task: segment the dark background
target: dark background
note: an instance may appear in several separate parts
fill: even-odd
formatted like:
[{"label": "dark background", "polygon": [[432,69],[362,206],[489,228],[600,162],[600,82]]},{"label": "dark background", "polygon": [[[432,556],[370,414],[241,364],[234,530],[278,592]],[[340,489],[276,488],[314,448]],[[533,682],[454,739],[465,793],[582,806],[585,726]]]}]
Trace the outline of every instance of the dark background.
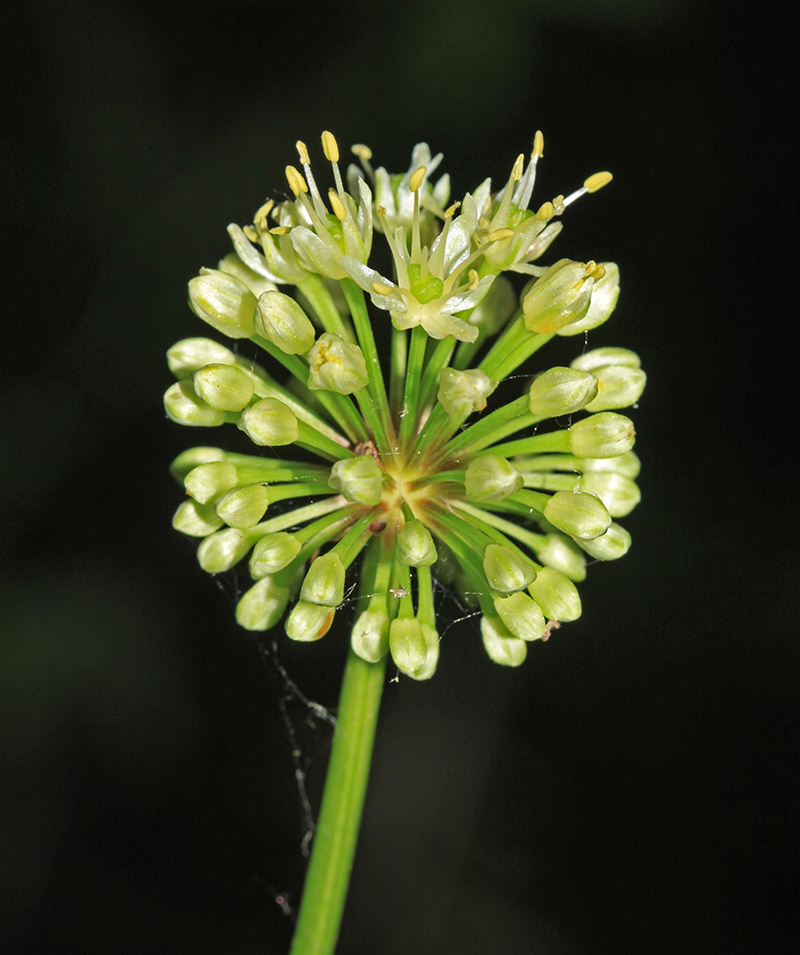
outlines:
[{"label": "dark background", "polygon": [[[6,38],[6,134],[1,141],[5,231],[2,499],[2,727],[0,873],[12,952],[286,953],[293,925],[278,903],[300,899],[304,829],[276,663],[311,700],[334,708],[348,633],[342,625],[318,645],[293,645],[275,630],[279,656],[265,656],[233,620],[236,578],[216,582],[199,571],[191,544],[169,528],[180,493],[165,471],[179,450],[206,439],[165,421],[160,397],[170,381],[163,353],[178,338],[204,333],[185,305],[186,280],[229,250],[225,224],[247,221],[266,196],[279,196],[297,137],[316,147],[321,129],[372,147],[377,163],[402,171],[417,140],[443,151],[458,196],[489,174],[498,184],[540,127],[547,143],[536,191],[540,199],[575,188],[594,170],[612,169],[614,184],[571,208],[556,253],[619,262],[624,290],[613,320],[590,335],[590,345],[617,344],[639,351],[650,380],[635,417],[644,501],[627,520],[635,546],[623,561],[593,567],[581,591],[585,614],[532,651],[519,671],[490,664],[473,622],[445,627],[459,612],[445,595],[441,667],[429,684],[387,684],[368,804],[338,953],[569,955],[789,951],[798,900],[793,740],[797,725],[796,504],[790,349],[796,314],[786,294],[796,268],[787,226],[797,213],[784,144],[797,121],[784,89],[790,32],[745,4],[656,0],[351,3],[324,9],[289,2],[80,2],[25,5]],[[331,734],[292,701],[287,704],[316,808]]]}]

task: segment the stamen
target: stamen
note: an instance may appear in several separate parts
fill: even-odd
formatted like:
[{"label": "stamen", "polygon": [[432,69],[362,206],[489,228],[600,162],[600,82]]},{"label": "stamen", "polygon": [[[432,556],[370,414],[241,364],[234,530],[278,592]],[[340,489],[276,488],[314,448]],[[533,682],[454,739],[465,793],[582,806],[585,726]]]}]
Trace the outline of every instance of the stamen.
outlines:
[{"label": "stamen", "polygon": [[611,181],[613,177],[611,173],[606,171],[607,172],[601,172],[591,175],[584,183],[584,188],[590,193],[594,193]]},{"label": "stamen", "polygon": [[424,165],[417,168],[411,175],[409,179],[409,187],[414,196],[414,204],[412,220],[412,236],[411,257],[413,262],[419,262],[421,257],[420,228],[420,211],[419,191],[424,181],[428,169]]},{"label": "stamen", "polygon": [[328,131],[324,131],[321,136],[323,151],[326,159],[334,163],[338,162],[339,158],[339,151],[338,144],[333,134]]},{"label": "stamen", "polygon": [[468,273],[469,285],[470,290],[475,290],[478,286],[480,280],[478,272],[474,269],[470,269]]},{"label": "stamen", "polygon": [[417,193],[421,186],[427,173],[427,169],[425,166],[421,166],[410,176],[409,183],[409,187],[410,191]]},{"label": "stamen", "polygon": [[291,227],[285,226],[272,227],[274,228],[269,230],[270,234],[279,236],[284,235],[288,235],[291,231]]},{"label": "stamen", "polygon": [[329,200],[332,209],[337,218],[341,221],[345,220],[347,216],[347,209],[337,193],[334,189],[330,189],[328,195]]},{"label": "stamen", "polygon": [[444,213],[444,217],[445,219],[453,217],[460,206],[461,202],[456,200],[452,205],[447,208]]},{"label": "stamen", "polygon": [[351,147],[351,151],[357,156],[362,166],[369,177],[374,184],[375,178],[374,171],[370,163],[372,156],[372,151],[365,144],[356,144]]},{"label": "stamen", "polygon": [[522,176],[524,165],[524,154],[519,154],[512,169],[512,177],[515,182],[519,181]]},{"label": "stamen", "polygon": [[496,242],[513,237],[515,233],[511,228],[501,228],[489,232],[485,239],[489,242]]},{"label": "stamen", "polygon": [[253,242],[257,242],[260,240],[260,236],[254,227],[250,225],[245,225],[242,230],[248,239]]},{"label": "stamen", "polygon": [[296,148],[298,152],[301,165],[310,165],[310,162],[306,145],[302,141],[298,140],[296,143]]},{"label": "stamen", "polygon": [[308,188],[307,183],[296,167],[289,165],[285,171],[288,183],[295,197],[297,197],[302,193],[308,193]]},{"label": "stamen", "polygon": [[537,218],[544,221],[553,217],[555,213],[553,202],[545,201],[536,213]]},{"label": "stamen", "polygon": [[535,134],[534,141],[533,150],[531,158],[532,160],[536,157],[541,158],[543,157],[543,133],[538,129]]},{"label": "stamen", "polygon": [[370,283],[372,289],[376,294],[385,295],[393,294],[396,290],[392,287],[380,282],[374,281]]}]

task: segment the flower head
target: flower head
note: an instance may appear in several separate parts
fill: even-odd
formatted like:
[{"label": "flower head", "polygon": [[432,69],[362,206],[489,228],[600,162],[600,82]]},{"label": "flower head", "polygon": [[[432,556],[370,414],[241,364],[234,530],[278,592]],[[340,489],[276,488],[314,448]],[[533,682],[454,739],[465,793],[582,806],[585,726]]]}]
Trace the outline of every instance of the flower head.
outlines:
[{"label": "flower head", "polygon": [[[594,348],[565,366],[539,367],[521,398],[497,400],[499,385],[554,335],[586,332],[608,320],[620,292],[617,266],[561,259],[547,267],[533,265],[562,228],[555,220],[579,196],[609,182],[610,174],[597,174],[571,195],[529,209],[543,139],[537,132],[529,162],[519,157],[504,188],[493,195],[489,179],[448,207],[450,184],[445,175],[432,186],[429,176],[442,160],[420,143],[405,174],[372,171],[368,147],[353,147],[367,178],[351,165],[344,188],[337,141],[326,131],[321,142],[335,185],[322,196],[304,143],[297,143],[301,169],[286,167],[294,199],[261,207],[250,227],[230,226],[235,253],[189,282],[191,308],[216,331],[235,340],[248,339],[264,351],[272,370],[254,363],[252,348],[240,353],[207,338],[185,339],[169,349],[168,362],[176,380],[164,397],[169,418],[192,428],[236,424],[246,444],[240,452],[202,445],[180,454],[171,470],[188,495],[175,512],[174,528],[199,540],[198,562],[208,573],[222,573],[247,558],[253,583],[237,603],[236,620],[248,630],[266,630],[284,620],[289,638],[310,642],[325,636],[350,592],[351,567],[362,567],[351,640],[355,653],[373,662],[390,653],[398,668],[415,679],[427,679],[437,667],[440,640],[433,600],[433,576],[459,591],[464,602],[480,613],[483,642],[493,661],[520,665],[531,641],[546,640],[557,625],[581,616],[577,585],[586,575],[586,558],[610,561],[627,553],[631,536],[617,523],[639,503],[633,423],[622,411],[638,402],[646,380],[637,355],[623,348]],[[374,225],[385,237],[392,263],[391,277],[370,266]],[[520,297],[503,273],[534,276]],[[276,289],[297,285],[300,297]]]}]

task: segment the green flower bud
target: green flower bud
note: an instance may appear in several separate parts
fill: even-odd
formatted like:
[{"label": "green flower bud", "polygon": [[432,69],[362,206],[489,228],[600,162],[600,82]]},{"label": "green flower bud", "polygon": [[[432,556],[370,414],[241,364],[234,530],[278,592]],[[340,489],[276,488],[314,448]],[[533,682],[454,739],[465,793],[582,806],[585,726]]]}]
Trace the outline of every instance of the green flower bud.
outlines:
[{"label": "green flower bud", "polygon": [[183,484],[188,494],[201,504],[206,504],[238,485],[238,471],[234,465],[222,461],[199,465],[187,474]]},{"label": "green flower bud", "polygon": [[275,283],[263,277],[244,264],[236,253],[228,253],[218,264],[219,271],[233,276],[245,285],[257,298],[265,291],[278,288]]},{"label": "green flower bud", "polygon": [[205,537],[217,530],[223,525],[223,521],[218,516],[212,504],[201,504],[194,500],[187,500],[181,503],[175,513],[172,522],[173,528],[189,536],[200,537]]},{"label": "green flower bud", "polygon": [[414,519],[407,522],[397,535],[397,558],[401,565],[419,567],[432,565],[439,557],[432,537],[430,533],[421,521]]},{"label": "green flower bud", "polygon": [[484,503],[503,500],[523,487],[524,479],[514,466],[504,457],[490,452],[480,455],[471,461],[466,470],[465,477],[465,487],[467,500]]},{"label": "green flower bud", "polygon": [[210,363],[234,364],[237,356],[227,348],[207,338],[185,338],[173,345],[167,352],[167,358],[169,369],[178,380],[191,377],[195,371]]},{"label": "green flower bud", "polygon": [[615,263],[608,262],[601,264],[606,273],[598,280],[594,282],[589,308],[582,318],[569,324],[558,330],[558,334],[562,336],[578,335],[599,326],[608,320],[616,305],[619,294],[619,269]]},{"label": "green flower bud", "polygon": [[431,626],[425,624],[421,624],[422,633],[426,646],[426,654],[425,659],[422,665],[412,672],[408,672],[409,676],[418,681],[426,680],[432,677],[438,664],[439,654],[439,644],[440,640],[438,632]]},{"label": "green flower bud", "polygon": [[629,478],[615,472],[594,471],[583,474],[580,480],[580,486],[582,490],[595,494],[602,500],[612,517],[624,517],[634,509],[641,499],[641,495],[638,486]]},{"label": "green flower bud", "polygon": [[635,441],[635,433],[633,422],[627,417],[611,412],[600,412],[577,422],[570,428],[570,449],[572,453],[582,457],[597,458],[608,458],[623,454],[631,450]]},{"label": "green flower bud", "polygon": [[287,295],[276,290],[264,292],[258,299],[255,321],[255,330],[287,355],[305,354],[314,346],[315,334],[314,327],[305,312],[296,301]]},{"label": "green flower bud", "polygon": [[428,652],[428,646],[421,624],[414,618],[395,618],[390,624],[389,645],[392,658],[398,669],[411,676],[425,665]]},{"label": "green flower bud", "polygon": [[313,390],[327,390],[344,395],[355,393],[367,385],[368,379],[366,364],[361,349],[356,345],[345,341],[333,333],[324,333],[308,353],[309,371],[308,387]]},{"label": "green flower bud", "polygon": [[572,581],[551,567],[542,567],[538,572],[536,578],[528,587],[528,592],[539,606],[547,619],[565,622],[577,619],[581,614],[581,600],[577,589]]},{"label": "green flower bud", "polygon": [[634,451],[629,451],[624,454],[609,458],[574,458],[570,466],[584,473],[605,472],[617,473],[633,480],[637,478],[641,469],[641,463]]},{"label": "green flower bud", "polygon": [[197,396],[190,380],[181,380],[172,385],[164,394],[164,406],[168,417],[173,421],[183,425],[201,427],[215,427],[223,424],[226,419],[225,412],[210,407]]},{"label": "green flower bud", "polygon": [[579,582],[584,580],[586,576],[586,559],[579,547],[567,536],[557,533],[548,533],[545,542],[537,547],[536,556],[541,563],[558,571],[573,581]]},{"label": "green flower bud", "polygon": [[225,528],[214,533],[207,537],[200,543],[197,553],[198,561],[202,569],[211,574],[217,574],[228,570],[241,560],[251,548],[251,542],[236,528]]},{"label": "green flower bud", "polygon": [[365,609],[359,616],[355,622],[351,637],[352,648],[357,655],[368,662],[377,662],[384,657],[388,649],[390,623],[388,613],[385,608],[376,608]]},{"label": "green flower bud", "polygon": [[300,600],[295,605],[286,620],[285,631],[289,638],[301,642],[311,642],[322,638],[328,631],[332,625],[335,614],[335,610],[326,606],[322,606]]},{"label": "green flower bud", "polygon": [[472,413],[483,410],[486,406],[486,398],[493,393],[499,383],[488,377],[483,371],[476,369],[461,371],[450,368],[446,368],[439,372],[439,383],[438,398],[450,418],[461,423]]},{"label": "green flower bud", "polygon": [[545,631],[546,622],[541,609],[535,601],[526,593],[518,592],[506,597],[494,597],[494,606],[506,627],[513,636],[526,641],[540,639]]},{"label": "green flower bud", "polygon": [[201,464],[225,460],[225,454],[221,449],[213,447],[205,447],[201,446],[188,449],[176,457],[170,465],[170,473],[179,483],[183,484],[186,476],[193,468]]},{"label": "green flower bud", "polygon": [[238,424],[239,429],[245,432],[256,445],[273,447],[291,444],[299,438],[299,428],[296,416],[290,407],[277,398],[264,398],[244,409]]},{"label": "green flower bud", "polygon": [[197,395],[211,407],[224,411],[239,412],[247,406],[254,394],[254,381],[244,370],[233,364],[214,363],[206,365],[193,375],[193,386]]},{"label": "green flower bud", "polygon": [[555,527],[572,537],[584,540],[592,539],[605,533],[612,521],[607,509],[599,497],[584,492],[560,491],[550,497],[543,511],[544,518]]},{"label": "green flower bud", "polygon": [[582,408],[595,398],[598,388],[597,379],[589,373],[567,367],[554,367],[538,376],[531,385],[529,393],[529,409],[534,415],[550,417],[569,414]]},{"label": "green flower bud", "polygon": [[500,665],[516,667],[523,663],[527,655],[527,646],[525,642],[510,633],[500,618],[490,618],[483,614],[480,624],[482,637],[485,649],[492,660]]},{"label": "green flower bud", "polygon": [[256,310],[256,298],[250,290],[236,278],[223,272],[209,269],[201,269],[200,275],[189,281],[189,298],[190,306],[197,315],[213,327],[232,338],[250,338],[254,333],[254,318]]},{"label": "green flower bud", "polygon": [[253,526],[261,520],[268,506],[270,499],[269,488],[263,485],[255,484],[229,491],[221,499],[216,502],[216,512],[229,526],[244,529]]},{"label": "green flower bud", "polygon": [[642,369],[621,365],[610,365],[597,368],[593,373],[598,381],[598,392],[596,398],[586,406],[586,411],[595,412],[629,407],[635,404],[641,396],[646,383],[646,374]]},{"label": "green flower bud", "polygon": [[236,619],[240,626],[251,631],[266,631],[277,624],[285,611],[289,598],[289,588],[276,582],[274,576],[265,576],[243,594],[236,607]]},{"label": "green flower bud", "polygon": [[504,593],[510,593],[524,589],[533,581],[536,575],[536,570],[533,564],[517,551],[507,546],[496,544],[490,544],[485,547],[483,562],[483,568],[492,589]]},{"label": "green flower bud", "polygon": [[580,540],[580,546],[592,557],[599,560],[614,560],[626,555],[631,545],[631,535],[620,525],[612,522],[605,534],[593,540]]},{"label": "green flower bud", "polygon": [[371,505],[379,504],[381,497],[384,473],[377,461],[371,455],[361,455],[340,460],[332,466],[328,485],[338,491],[350,502]]},{"label": "green flower bud", "polygon": [[592,283],[583,264],[566,259],[562,259],[549,268],[534,284],[523,299],[524,324],[528,331],[551,335],[567,324],[578,321],[585,316],[589,308],[592,292]]},{"label": "green flower bud", "polygon": [[301,550],[301,545],[294,535],[284,532],[266,534],[255,544],[249,563],[250,576],[257,580],[283,569],[291,563]]},{"label": "green flower bud", "polygon": [[590,372],[608,366],[620,366],[632,368],[639,368],[641,363],[638,355],[631,350],[619,347],[608,346],[591,350],[583,354],[571,362],[571,367]]},{"label": "green flower bud", "polygon": [[330,551],[316,558],[311,564],[303,582],[300,593],[300,601],[327,607],[338,607],[344,599],[345,568],[338,554]]}]

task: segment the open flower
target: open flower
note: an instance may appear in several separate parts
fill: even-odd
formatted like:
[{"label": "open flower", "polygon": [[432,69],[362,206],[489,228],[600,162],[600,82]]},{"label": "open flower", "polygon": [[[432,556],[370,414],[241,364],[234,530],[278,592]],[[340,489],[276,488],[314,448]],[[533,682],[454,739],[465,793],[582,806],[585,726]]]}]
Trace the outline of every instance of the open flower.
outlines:
[{"label": "open flower", "polygon": [[[246,446],[234,451],[230,435],[217,447],[202,444],[179,455],[171,470],[188,495],[175,512],[174,528],[199,540],[198,562],[210,574],[222,573],[248,558],[252,583],[238,602],[235,619],[248,630],[266,630],[285,620],[286,635],[301,642],[321,639],[349,599],[355,566],[359,566],[351,644],[358,656],[375,662],[390,654],[399,671],[426,680],[436,669],[441,644],[434,605],[434,577],[455,589],[480,615],[480,633],[489,656],[501,665],[520,665],[533,641],[546,641],[555,627],[582,613],[577,587],[591,561],[617,559],[630,548],[630,534],[618,523],[639,503],[634,425],[624,411],[638,402],[646,381],[637,355],[623,348],[594,348],[566,366],[540,367],[521,397],[497,401],[500,381],[513,374],[554,335],[593,329],[610,317],[620,292],[617,266],[561,259],[546,268],[532,265],[561,229],[553,220],[582,193],[597,191],[611,176],[599,173],[574,194],[528,209],[543,141],[538,132],[529,164],[519,157],[503,190],[492,195],[489,180],[447,208],[449,179],[428,180],[441,159],[420,143],[407,173],[372,172],[366,146],[353,147],[375,189],[351,166],[345,191],[336,140],[327,132],[321,139],[335,181],[325,200],[315,181],[306,147],[298,142],[302,170],[286,169],[294,199],[261,208],[252,227],[230,227],[236,253],[190,282],[191,306],[213,329],[235,340],[248,339],[266,353],[269,369],[208,338],[188,338],[169,349],[168,360],[176,381],[165,394],[166,413],[177,423],[200,428],[236,425]],[[391,277],[370,266],[374,218],[387,243],[393,266]],[[520,300],[502,272],[534,275]],[[275,289],[277,284],[298,286],[300,300]],[[373,325],[385,336],[377,346]]]}]

